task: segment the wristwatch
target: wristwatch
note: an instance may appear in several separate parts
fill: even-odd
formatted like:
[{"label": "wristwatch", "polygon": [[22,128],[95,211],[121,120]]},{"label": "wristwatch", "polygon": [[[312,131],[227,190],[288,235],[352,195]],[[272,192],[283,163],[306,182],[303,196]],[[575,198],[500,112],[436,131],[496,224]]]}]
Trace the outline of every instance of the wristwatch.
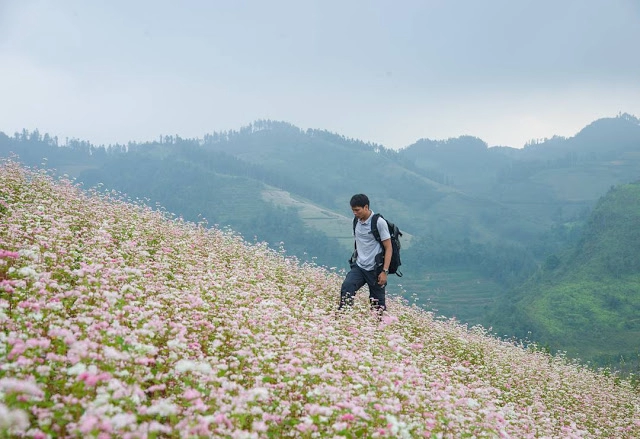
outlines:
[{"label": "wristwatch", "polygon": [[383,269],[383,272],[388,275],[389,274],[389,270],[387,269]]}]

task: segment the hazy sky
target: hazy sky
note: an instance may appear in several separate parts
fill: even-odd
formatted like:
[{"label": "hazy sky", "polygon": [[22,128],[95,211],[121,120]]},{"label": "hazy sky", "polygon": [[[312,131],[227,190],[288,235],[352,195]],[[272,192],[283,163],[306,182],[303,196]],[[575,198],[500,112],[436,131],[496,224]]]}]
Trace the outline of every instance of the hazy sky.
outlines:
[{"label": "hazy sky", "polygon": [[285,120],[304,129],[318,128],[395,148],[405,147],[421,138],[442,139],[466,134],[480,137],[490,145],[521,146],[530,139],[556,135],[571,136],[593,120],[626,112],[640,116],[640,0],[387,0],[269,0],[263,1],[165,0],[0,0],[0,130],[6,133],[37,128],[56,136],[85,139],[97,144],[157,139],[161,133],[200,138],[208,132],[240,128],[257,119]]}]

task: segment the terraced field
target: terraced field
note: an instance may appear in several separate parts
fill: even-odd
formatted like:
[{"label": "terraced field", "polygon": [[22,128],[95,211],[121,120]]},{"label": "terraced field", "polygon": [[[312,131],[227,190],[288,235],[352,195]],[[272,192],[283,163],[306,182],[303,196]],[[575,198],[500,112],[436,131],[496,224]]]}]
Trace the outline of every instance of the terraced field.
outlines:
[{"label": "terraced field", "polygon": [[[289,192],[277,189],[272,187],[262,192],[262,196],[264,200],[283,207],[294,207],[297,211],[299,216],[307,226],[311,227],[325,234],[330,238],[336,238],[344,247],[348,251],[353,248],[353,237],[351,231],[353,217],[349,211],[348,204],[346,204],[344,214],[333,212],[297,197],[294,198]],[[404,249],[410,247],[411,236],[403,231],[402,244]]]},{"label": "terraced field", "polygon": [[500,286],[489,280],[479,277],[476,273],[469,271],[437,271],[421,277],[411,276],[406,276],[401,284],[404,291],[403,295],[411,301],[415,300],[419,306],[438,315],[453,317],[462,322],[467,322],[472,325],[481,323],[481,319],[486,313],[486,307],[490,306],[501,291]]}]

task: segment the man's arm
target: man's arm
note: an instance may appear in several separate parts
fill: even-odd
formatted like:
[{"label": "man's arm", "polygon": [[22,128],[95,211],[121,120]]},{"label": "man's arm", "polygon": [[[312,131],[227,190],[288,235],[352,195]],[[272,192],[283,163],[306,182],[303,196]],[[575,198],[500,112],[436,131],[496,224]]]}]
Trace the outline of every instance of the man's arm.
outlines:
[{"label": "man's arm", "polygon": [[391,262],[392,252],[392,248],[391,239],[387,239],[381,242],[384,248],[384,253],[383,271],[379,274],[378,279],[378,284],[383,285],[387,283],[387,275],[384,270],[388,270]]}]

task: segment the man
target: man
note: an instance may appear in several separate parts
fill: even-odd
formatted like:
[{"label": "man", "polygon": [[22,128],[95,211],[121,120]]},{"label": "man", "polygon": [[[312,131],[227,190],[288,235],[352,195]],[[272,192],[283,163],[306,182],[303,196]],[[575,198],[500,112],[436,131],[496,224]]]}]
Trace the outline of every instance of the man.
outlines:
[{"label": "man", "polygon": [[371,230],[371,223],[374,213],[369,207],[369,198],[363,194],[356,194],[351,198],[350,203],[353,213],[357,220],[355,230],[355,242],[357,258],[351,261],[351,269],[343,282],[341,289],[340,309],[346,306],[352,306],[356,292],[365,284],[369,286],[371,308],[376,310],[380,313],[386,309],[385,296],[385,290],[392,253],[391,238],[387,223],[383,218],[378,217],[377,226],[382,245],[376,240]]}]

